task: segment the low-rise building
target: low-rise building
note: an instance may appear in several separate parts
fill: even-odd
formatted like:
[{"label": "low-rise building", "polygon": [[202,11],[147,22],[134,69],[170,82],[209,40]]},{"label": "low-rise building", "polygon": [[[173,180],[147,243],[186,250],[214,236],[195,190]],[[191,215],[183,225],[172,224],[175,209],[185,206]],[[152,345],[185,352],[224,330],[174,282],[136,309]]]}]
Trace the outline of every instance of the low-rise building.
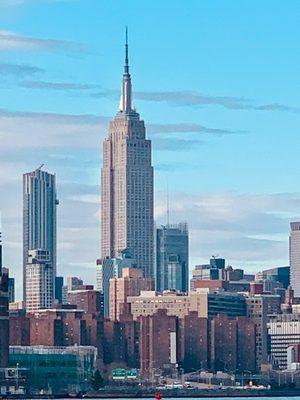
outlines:
[{"label": "low-rise building", "polygon": [[281,315],[275,315],[270,317],[270,320],[267,325],[268,333],[268,351],[272,361],[273,365],[277,367],[282,370],[286,369],[288,365],[288,355],[287,351],[290,346],[297,345],[300,343],[300,314],[283,314]]},{"label": "low-rise building", "polygon": [[256,326],[256,359],[257,369],[260,369],[261,364],[268,363],[267,334],[267,323],[270,315],[279,314],[281,310],[281,300],[280,296],[276,295],[255,295],[247,297],[246,301],[247,305],[247,316],[251,318],[254,322]]},{"label": "low-rise building", "polygon": [[110,313],[110,320],[115,321],[119,320],[124,308],[128,301],[129,296],[137,296],[144,290],[154,290],[154,279],[150,278],[145,278],[143,274],[143,270],[139,268],[123,268],[121,278],[116,278],[110,279],[110,305],[109,309]]},{"label": "low-rise building", "polygon": [[131,312],[135,321],[140,316],[152,315],[159,309],[166,309],[168,315],[182,318],[187,315],[192,311],[198,312],[199,317],[210,318],[219,314],[223,313],[229,316],[246,316],[246,308],[245,297],[237,293],[221,292],[211,293],[206,289],[200,289],[198,290],[192,291],[187,294],[173,291],[167,291],[157,295],[155,291],[141,291],[140,296],[129,296],[127,300],[131,307]]},{"label": "low-rise building", "polygon": [[89,390],[91,379],[96,367],[97,349],[91,346],[58,347],[40,346],[10,346],[10,366],[13,368],[28,369],[28,392],[34,394],[38,394],[42,391],[56,395],[61,394],[80,393],[78,392]]},{"label": "low-rise building", "polygon": [[154,374],[159,374],[165,371],[171,371],[176,369],[178,361],[177,354],[178,331],[177,324],[177,318],[168,315],[166,310],[158,310],[154,315],[148,316],[143,316],[139,317],[140,327],[139,347],[140,351],[140,368],[142,376],[147,379],[153,380]]}]

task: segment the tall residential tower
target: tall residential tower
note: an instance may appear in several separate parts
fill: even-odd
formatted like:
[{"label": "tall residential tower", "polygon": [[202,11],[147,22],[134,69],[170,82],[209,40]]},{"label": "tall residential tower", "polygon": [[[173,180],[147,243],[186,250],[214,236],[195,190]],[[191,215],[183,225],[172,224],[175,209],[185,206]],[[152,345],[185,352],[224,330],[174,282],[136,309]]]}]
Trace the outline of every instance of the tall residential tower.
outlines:
[{"label": "tall residential tower", "polygon": [[291,225],[291,231],[289,241],[290,268],[290,284],[294,292],[294,297],[300,297],[300,222],[291,222],[290,227]]},{"label": "tall residential tower", "polygon": [[[8,270],[2,267],[2,253],[1,230],[0,233],[0,369],[8,367],[9,355],[9,318],[8,303],[9,305],[8,296],[8,282],[9,278],[8,274]],[[1,227],[1,220],[0,222],[0,229]]]},{"label": "tall residential tower", "polygon": [[119,111],[110,123],[108,136],[103,145],[103,165],[101,177],[101,219],[102,237],[101,253],[102,260],[106,257],[116,258],[125,248],[136,261],[137,267],[142,269],[145,277],[153,277],[153,252],[154,232],[153,209],[153,168],[151,164],[151,141],[146,138],[145,126],[132,104],[132,94],[131,77],[129,71],[127,34],[126,34],[125,57],[125,64],[123,76],[122,93]]},{"label": "tall residential tower", "polygon": [[26,266],[28,263],[29,252],[33,250],[49,251],[49,261],[52,265],[53,273],[52,286],[52,293],[55,284],[56,268],[56,208],[58,204],[56,188],[55,176],[39,168],[32,172],[24,174],[23,179],[23,293],[24,301],[26,301]]}]

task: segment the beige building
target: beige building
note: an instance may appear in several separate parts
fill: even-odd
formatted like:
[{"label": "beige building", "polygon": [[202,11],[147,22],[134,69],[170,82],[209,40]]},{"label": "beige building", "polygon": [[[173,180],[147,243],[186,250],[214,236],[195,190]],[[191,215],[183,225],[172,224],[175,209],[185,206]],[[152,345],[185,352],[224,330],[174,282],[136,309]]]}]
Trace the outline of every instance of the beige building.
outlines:
[{"label": "beige building", "polygon": [[53,276],[53,266],[51,260],[50,252],[48,250],[39,249],[35,250],[30,250],[28,253],[28,262],[26,265],[26,297],[25,306],[27,312],[33,312],[40,309],[47,309],[52,306],[54,299]]},{"label": "beige building", "polygon": [[189,314],[190,311],[194,311],[198,312],[199,317],[208,317],[208,291],[204,289],[200,289],[186,294],[174,292],[164,292],[161,294],[157,295],[155,291],[141,291],[140,296],[130,296],[127,300],[131,307],[131,311],[134,320],[137,320],[139,316],[150,316],[156,313],[157,310],[162,309],[166,309],[169,316],[176,316],[181,318]]},{"label": "beige building", "polygon": [[127,302],[128,296],[137,296],[144,290],[148,291],[154,290],[154,279],[150,278],[144,278],[142,270],[137,268],[124,268],[122,271],[122,278],[114,278],[110,279],[110,289],[109,293],[110,297],[110,303],[109,312],[110,320],[114,321],[119,320],[122,313],[125,309]]},{"label": "beige building", "polygon": [[108,136],[103,143],[103,165],[101,177],[101,246],[102,260],[106,257],[116,258],[125,248],[136,261],[138,268],[142,268],[145,277],[153,277],[154,230],[153,209],[153,168],[151,164],[151,141],[146,138],[145,126],[132,104],[132,94],[131,79],[128,62],[128,46],[126,40],[126,48],[125,67],[123,77],[122,93],[119,112],[110,123]]}]

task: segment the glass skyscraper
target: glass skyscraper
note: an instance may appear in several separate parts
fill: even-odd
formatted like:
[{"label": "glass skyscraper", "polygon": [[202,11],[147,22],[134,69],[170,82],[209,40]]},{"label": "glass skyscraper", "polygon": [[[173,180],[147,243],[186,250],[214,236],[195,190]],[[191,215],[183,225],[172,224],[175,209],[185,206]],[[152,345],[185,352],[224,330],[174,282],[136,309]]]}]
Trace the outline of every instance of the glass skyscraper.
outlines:
[{"label": "glass skyscraper", "polygon": [[156,289],[159,293],[165,290],[178,290],[184,292],[188,291],[189,272],[188,265],[189,251],[188,228],[186,223],[179,223],[181,224],[163,226],[157,229],[156,234]]}]

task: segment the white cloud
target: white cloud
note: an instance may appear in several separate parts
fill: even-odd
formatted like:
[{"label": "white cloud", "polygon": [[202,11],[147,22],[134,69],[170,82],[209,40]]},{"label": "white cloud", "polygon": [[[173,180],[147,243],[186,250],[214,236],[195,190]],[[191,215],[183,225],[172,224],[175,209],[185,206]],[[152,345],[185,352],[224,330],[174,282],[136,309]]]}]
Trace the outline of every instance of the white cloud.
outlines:
[{"label": "white cloud", "polygon": [[10,31],[4,30],[0,30],[0,51],[14,51],[18,50],[31,51],[39,51],[54,52],[59,51],[81,53],[87,50],[83,44],[71,41],[64,40],[37,38],[23,35]]},{"label": "white cloud", "polygon": [[44,113],[11,112],[0,109],[0,130],[1,150],[9,148],[14,149],[61,147],[80,148],[89,148],[94,147],[94,144],[99,142],[99,139],[106,129],[107,118],[88,115],[71,115]]},{"label": "white cloud", "polygon": [[[231,262],[241,266],[245,266],[250,268],[282,264],[288,264],[288,245],[289,223],[292,218],[300,217],[300,193],[265,194],[209,193],[197,194],[171,193],[171,222],[177,222],[183,220],[188,221],[190,232],[190,243],[191,257],[205,263],[214,253],[225,257]],[[158,194],[156,204],[156,218],[161,223],[166,223],[166,209],[165,194]]]}]

